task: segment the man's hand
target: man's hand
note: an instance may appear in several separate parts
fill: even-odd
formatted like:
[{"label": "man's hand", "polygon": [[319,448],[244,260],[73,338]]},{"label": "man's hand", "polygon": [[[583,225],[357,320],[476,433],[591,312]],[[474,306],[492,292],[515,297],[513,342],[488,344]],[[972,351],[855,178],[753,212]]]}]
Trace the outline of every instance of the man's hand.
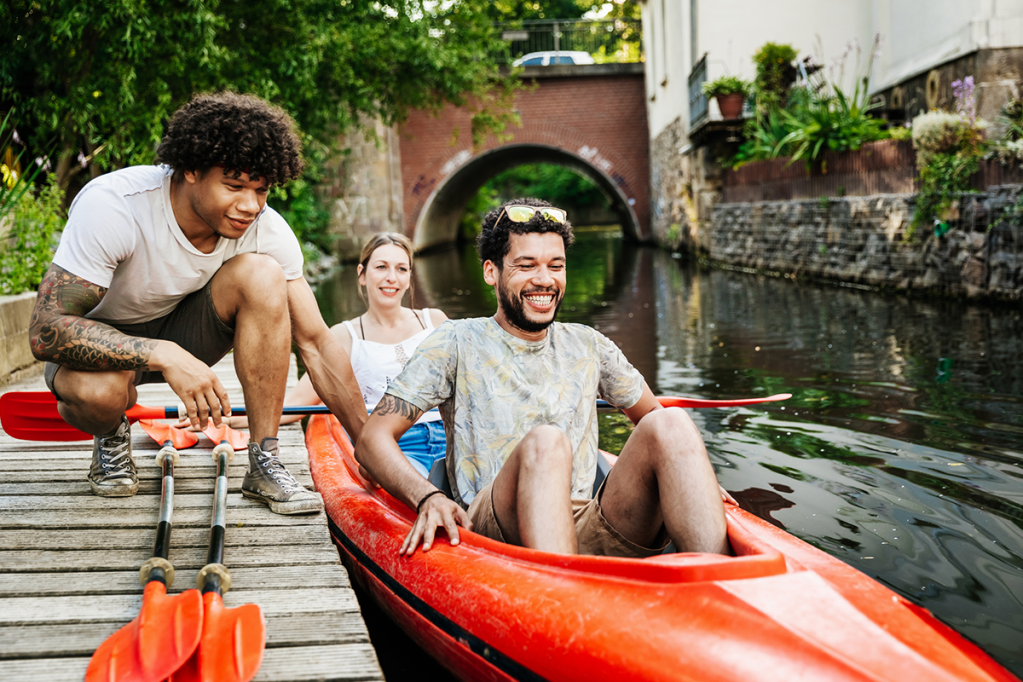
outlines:
[{"label": "man's hand", "polygon": [[165,380],[185,406],[189,422],[193,428],[201,430],[207,428],[211,416],[215,426],[221,426],[223,417],[230,417],[230,406],[228,393],[212,369],[176,344],[168,341],[160,341],[152,351],[149,364],[151,370],[162,372]]},{"label": "man's hand", "polygon": [[466,512],[457,504],[443,495],[434,495],[426,500],[410,531],[399,550],[399,555],[412,556],[421,541],[424,553],[432,547],[438,528],[444,528],[452,545],[456,547],[459,543],[458,525],[471,531],[472,525]]}]

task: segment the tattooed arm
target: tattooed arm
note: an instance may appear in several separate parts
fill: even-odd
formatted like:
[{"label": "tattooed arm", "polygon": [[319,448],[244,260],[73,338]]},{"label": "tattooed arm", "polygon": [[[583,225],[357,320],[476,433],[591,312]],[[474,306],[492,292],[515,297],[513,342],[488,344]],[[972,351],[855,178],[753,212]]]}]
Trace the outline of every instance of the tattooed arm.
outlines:
[{"label": "tattooed arm", "polygon": [[84,317],[101,302],[107,290],[52,264],[40,286],[30,322],[29,336],[33,354],[37,359],[52,362],[72,370],[97,371],[145,370],[162,372],[166,381],[183,402],[193,427],[205,428],[209,417],[219,426],[222,416],[231,415],[227,393],[216,374],[204,363],[173,342],[132,336],[120,332],[109,325]]},{"label": "tattooed arm", "polygon": [[[411,466],[397,445],[397,440],[424,414],[422,409],[386,392],[364,426],[355,450],[356,459],[386,491],[413,509],[431,493],[436,493],[437,489]],[[444,528],[453,546],[459,543],[458,526],[472,528],[467,515],[459,505],[441,494],[435,494],[425,499],[414,524],[399,550],[400,554],[411,555],[421,542],[425,552],[431,548],[438,528]]]},{"label": "tattooed arm", "polygon": [[40,286],[30,323],[30,341],[33,354],[37,359],[52,362],[75,370],[131,370],[146,369],[157,341],[123,334],[107,324],[85,318],[100,302],[108,290],[76,276],[54,264],[50,268]]}]

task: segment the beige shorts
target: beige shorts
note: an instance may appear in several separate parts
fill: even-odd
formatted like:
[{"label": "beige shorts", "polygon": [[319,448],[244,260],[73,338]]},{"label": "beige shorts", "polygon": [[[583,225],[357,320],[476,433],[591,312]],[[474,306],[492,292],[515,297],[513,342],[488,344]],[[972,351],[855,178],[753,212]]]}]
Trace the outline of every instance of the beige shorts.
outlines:
[{"label": "beige shorts", "polygon": [[[599,501],[604,488],[602,484],[596,496],[589,500],[572,500],[574,520],[578,543],[578,553],[582,555],[593,555],[635,558],[643,558],[659,554],[669,544],[663,526],[658,539],[664,541],[658,549],[643,547],[625,538],[607,522],[601,511]],[[497,520],[493,504],[491,483],[482,489],[475,497],[469,507],[467,512],[473,525],[472,531],[501,542],[506,542]]]}]

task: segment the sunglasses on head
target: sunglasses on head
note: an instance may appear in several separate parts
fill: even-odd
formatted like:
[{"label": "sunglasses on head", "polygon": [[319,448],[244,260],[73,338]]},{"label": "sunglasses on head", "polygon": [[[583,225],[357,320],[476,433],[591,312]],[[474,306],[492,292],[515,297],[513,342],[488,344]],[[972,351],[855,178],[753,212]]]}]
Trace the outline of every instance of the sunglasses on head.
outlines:
[{"label": "sunglasses on head", "polygon": [[522,205],[511,205],[505,207],[494,224],[496,226],[505,215],[513,222],[520,223],[524,223],[528,222],[538,213],[546,219],[560,224],[565,222],[567,218],[567,212],[562,209],[551,207],[534,207]]}]

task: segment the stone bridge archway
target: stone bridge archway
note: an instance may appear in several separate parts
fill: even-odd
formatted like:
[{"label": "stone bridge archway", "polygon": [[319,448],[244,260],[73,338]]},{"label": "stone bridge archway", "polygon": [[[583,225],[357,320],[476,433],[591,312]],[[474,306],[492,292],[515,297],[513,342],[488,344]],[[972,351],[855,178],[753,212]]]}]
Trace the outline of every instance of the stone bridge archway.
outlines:
[{"label": "stone bridge archway", "polygon": [[605,64],[582,66],[528,67],[522,79],[535,82],[535,86],[519,93],[514,104],[523,125],[506,130],[512,139],[500,141],[491,136],[481,149],[473,150],[470,139],[471,115],[467,109],[447,106],[438,114],[414,111],[399,132],[405,232],[420,250],[456,241],[458,222],[468,201],[488,180],[507,168],[529,163],[550,163],[570,167],[590,178],[610,198],[612,210],[619,214],[625,234],[639,241],[649,240],[649,140],[642,64]]}]

